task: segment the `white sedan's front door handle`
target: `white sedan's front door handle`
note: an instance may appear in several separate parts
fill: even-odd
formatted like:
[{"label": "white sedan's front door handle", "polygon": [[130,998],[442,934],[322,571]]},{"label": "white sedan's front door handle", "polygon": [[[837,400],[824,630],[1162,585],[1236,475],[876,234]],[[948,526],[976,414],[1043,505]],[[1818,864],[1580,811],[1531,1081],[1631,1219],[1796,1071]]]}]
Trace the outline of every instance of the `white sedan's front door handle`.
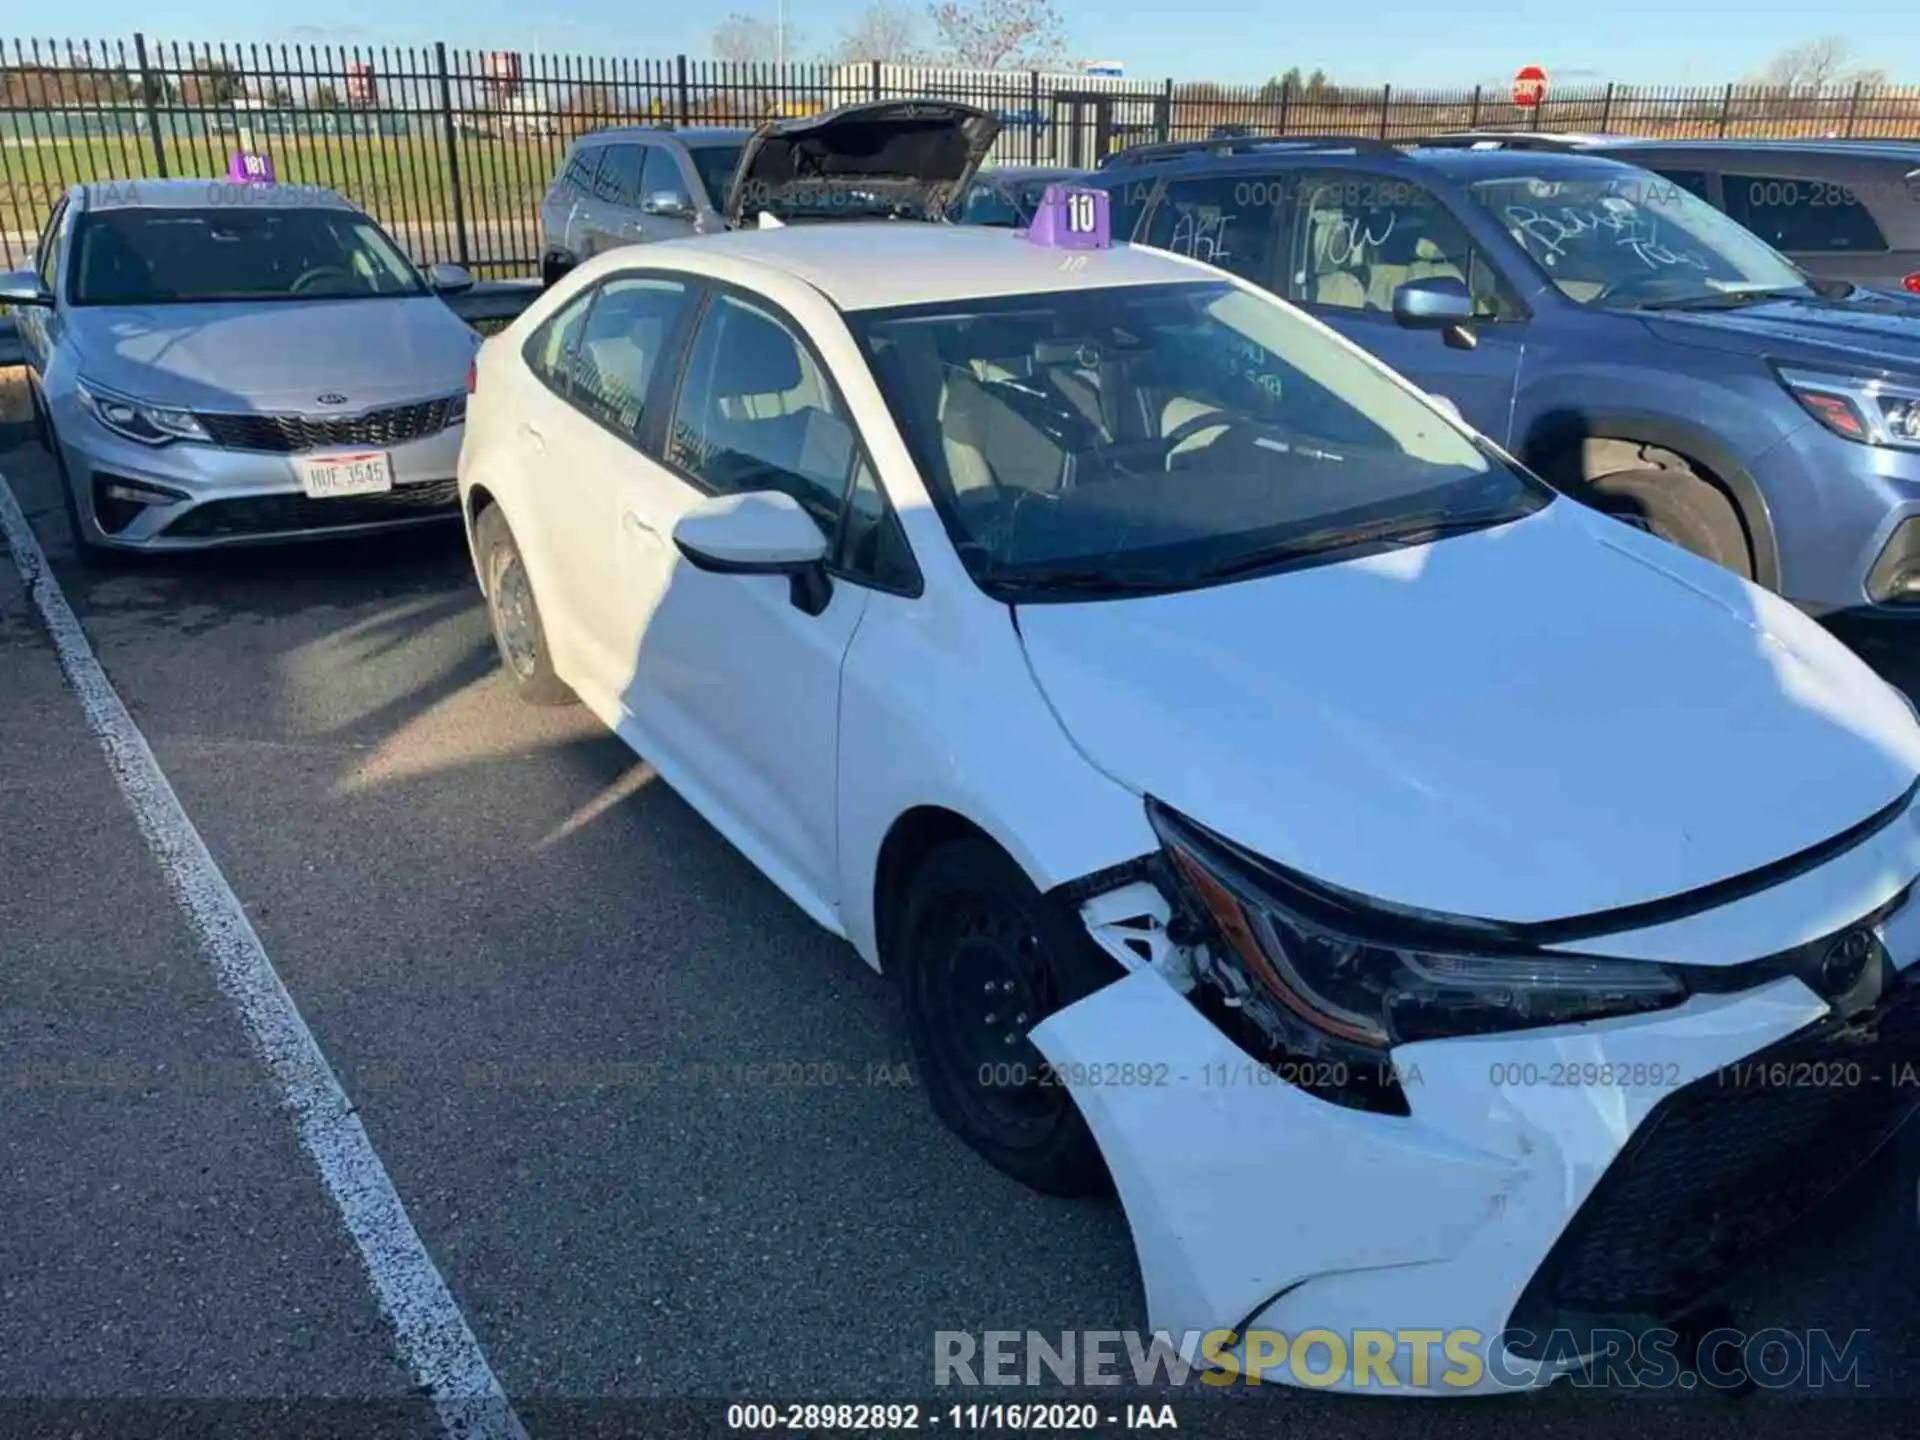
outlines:
[{"label": "white sedan's front door handle", "polygon": [[662,542],[658,531],[644,521],[635,512],[628,510],[623,513],[623,528],[630,537],[653,548],[658,548]]}]

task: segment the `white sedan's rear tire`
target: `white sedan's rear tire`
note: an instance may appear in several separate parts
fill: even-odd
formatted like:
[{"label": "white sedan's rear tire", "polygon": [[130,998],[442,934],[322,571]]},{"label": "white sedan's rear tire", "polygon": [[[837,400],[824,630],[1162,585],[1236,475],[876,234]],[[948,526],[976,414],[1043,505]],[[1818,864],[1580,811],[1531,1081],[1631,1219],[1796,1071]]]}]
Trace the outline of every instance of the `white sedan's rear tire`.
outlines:
[{"label": "white sedan's rear tire", "polygon": [[482,512],[475,526],[475,550],[492,632],[502,663],[520,699],[535,706],[557,706],[575,703],[578,696],[555,673],[541,615],[523,559],[507,521],[497,506],[490,506]]}]

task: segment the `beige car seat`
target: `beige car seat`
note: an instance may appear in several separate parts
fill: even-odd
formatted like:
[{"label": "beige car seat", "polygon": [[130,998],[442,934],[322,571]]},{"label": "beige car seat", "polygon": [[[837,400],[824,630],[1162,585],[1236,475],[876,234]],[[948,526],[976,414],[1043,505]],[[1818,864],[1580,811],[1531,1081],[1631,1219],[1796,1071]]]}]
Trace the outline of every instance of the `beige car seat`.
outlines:
[{"label": "beige car seat", "polygon": [[997,484],[1050,493],[1059,486],[1064,458],[1054,441],[982,386],[980,377],[968,369],[953,367],[948,370],[939,403],[938,417],[949,476],[956,491],[962,492]]},{"label": "beige car seat", "polygon": [[1394,294],[1401,285],[1416,279],[1450,277],[1466,282],[1466,278],[1458,265],[1449,260],[1440,246],[1428,237],[1420,235],[1403,219],[1396,231],[1374,254],[1373,262],[1367,268],[1366,303],[1368,309],[1391,311]]},{"label": "beige car seat", "polygon": [[1330,244],[1345,218],[1338,210],[1318,210],[1312,215],[1308,254],[1305,259],[1304,293],[1310,302],[1335,307],[1353,309],[1363,308],[1366,302],[1366,287],[1358,276],[1329,258]]}]

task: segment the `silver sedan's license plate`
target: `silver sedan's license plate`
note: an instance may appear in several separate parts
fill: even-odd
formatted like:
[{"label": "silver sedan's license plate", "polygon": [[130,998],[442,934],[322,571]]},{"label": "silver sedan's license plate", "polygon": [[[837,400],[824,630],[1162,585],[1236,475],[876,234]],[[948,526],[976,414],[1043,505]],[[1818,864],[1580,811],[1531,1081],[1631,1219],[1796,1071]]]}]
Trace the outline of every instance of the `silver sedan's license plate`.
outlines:
[{"label": "silver sedan's license plate", "polygon": [[308,497],[325,498],[387,492],[393,485],[390,458],[386,452],[362,452],[358,453],[337,453],[300,460],[299,464],[302,486]]}]

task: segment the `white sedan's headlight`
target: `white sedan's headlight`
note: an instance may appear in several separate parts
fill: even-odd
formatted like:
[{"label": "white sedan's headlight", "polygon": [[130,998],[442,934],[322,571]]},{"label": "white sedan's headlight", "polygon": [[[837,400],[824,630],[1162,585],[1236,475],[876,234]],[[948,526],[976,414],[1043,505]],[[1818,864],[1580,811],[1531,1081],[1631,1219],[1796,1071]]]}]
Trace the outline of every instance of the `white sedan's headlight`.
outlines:
[{"label": "white sedan's headlight", "polygon": [[1684,1001],[1690,988],[1673,968],[1656,963],[1549,953],[1507,940],[1495,926],[1406,915],[1362,914],[1292,882],[1270,866],[1157,803],[1148,810],[1193,916],[1209,930],[1210,947],[1237,976],[1231,1004],[1294,1054],[1380,1057],[1398,1044],[1562,1024],[1663,1009]]},{"label": "white sedan's headlight", "polygon": [[190,410],[159,406],[111,391],[87,381],[76,381],[76,393],[83,407],[104,427],[124,437],[146,445],[163,445],[176,440],[208,441],[210,437]]}]

